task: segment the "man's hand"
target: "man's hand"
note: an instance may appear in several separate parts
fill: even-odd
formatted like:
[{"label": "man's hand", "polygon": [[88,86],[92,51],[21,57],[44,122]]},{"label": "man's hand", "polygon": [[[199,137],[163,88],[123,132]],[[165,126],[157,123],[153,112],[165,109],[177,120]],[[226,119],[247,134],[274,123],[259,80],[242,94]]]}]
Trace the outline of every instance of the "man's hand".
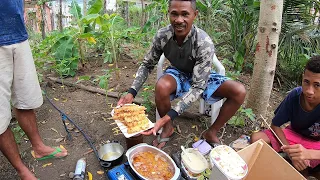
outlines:
[{"label": "man's hand", "polygon": [[299,171],[303,171],[304,170],[309,166],[310,166],[310,161],[308,160],[292,160],[292,163],[295,168]]},{"label": "man's hand", "polygon": [[117,104],[118,105],[123,106],[121,105],[127,104],[131,104],[132,103],[134,98],[132,94],[130,93],[127,94],[120,99]]},{"label": "man's hand", "polygon": [[148,136],[152,134],[155,136],[156,136],[158,131],[167,123],[172,119],[167,115],[166,115],[160,119],[156,121],[155,125],[152,129],[139,133],[143,135],[148,135]]},{"label": "man's hand", "polygon": [[299,160],[297,161],[304,160],[308,160],[312,159],[309,150],[305,148],[300,144],[297,144],[293,145],[285,145],[280,148],[290,156],[292,160]]}]

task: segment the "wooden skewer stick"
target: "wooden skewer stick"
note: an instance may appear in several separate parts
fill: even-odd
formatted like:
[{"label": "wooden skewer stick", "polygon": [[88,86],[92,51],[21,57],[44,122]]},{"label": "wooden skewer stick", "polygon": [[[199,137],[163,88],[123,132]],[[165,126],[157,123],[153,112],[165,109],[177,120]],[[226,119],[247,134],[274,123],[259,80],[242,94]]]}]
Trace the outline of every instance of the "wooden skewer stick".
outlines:
[{"label": "wooden skewer stick", "polygon": [[263,117],[260,113],[260,117],[263,119],[264,122],[268,127],[277,139],[281,144],[283,147],[284,145],[284,144],[273,130],[267,122],[265,118],[263,118]]}]

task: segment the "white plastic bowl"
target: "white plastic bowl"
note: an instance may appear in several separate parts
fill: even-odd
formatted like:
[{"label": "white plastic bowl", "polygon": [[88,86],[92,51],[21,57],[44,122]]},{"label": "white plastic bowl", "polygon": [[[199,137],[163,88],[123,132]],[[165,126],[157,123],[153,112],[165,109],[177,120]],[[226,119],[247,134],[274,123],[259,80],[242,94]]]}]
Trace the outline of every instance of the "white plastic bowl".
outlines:
[{"label": "white plastic bowl", "polygon": [[212,149],[209,155],[213,168],[212,167],[212,172],[210,178],[210,180],[240,180],[244,178],[247,174],[248,170],[248,167],[246,163],[231,147],[225,145],[221,145]]}]

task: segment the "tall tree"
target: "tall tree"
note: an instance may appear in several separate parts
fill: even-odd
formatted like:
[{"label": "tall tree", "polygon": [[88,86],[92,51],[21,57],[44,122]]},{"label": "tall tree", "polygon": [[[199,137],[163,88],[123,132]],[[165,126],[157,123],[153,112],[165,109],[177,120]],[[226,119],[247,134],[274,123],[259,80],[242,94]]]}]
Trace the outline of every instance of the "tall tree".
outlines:
[{"label": "tall tree", "polygon": [[62,16],[62,0],[59,0],[59,28],[62,33],[63,31]]},{"label": "tall tree", "polygon": [[283,0],[261,0],[260,7],[260,14],[259,19],[257,39],[258,41],[256,47],[255,58],[252,78],[250,88],[250,90],[247,101],[247,106],[253,109],[257,115],[265,115],[267,110],[270,94],[272,89],[275,72],[277,57],[279,37],[281,29],[281,25],[283,6]]},{"label": "tall tree", "polygon": [[87,0],[83,0],[83,16],[86,16],[87,12]]},{"label": "tall tree", "polygon": [[42,4],[39,4],[41,14],[41,18],[40,27],[41,28],[42,38],[45,39],[46,37],[45,24],[46,26],[46,4],[45,0],[43,3],[41,0]]}]

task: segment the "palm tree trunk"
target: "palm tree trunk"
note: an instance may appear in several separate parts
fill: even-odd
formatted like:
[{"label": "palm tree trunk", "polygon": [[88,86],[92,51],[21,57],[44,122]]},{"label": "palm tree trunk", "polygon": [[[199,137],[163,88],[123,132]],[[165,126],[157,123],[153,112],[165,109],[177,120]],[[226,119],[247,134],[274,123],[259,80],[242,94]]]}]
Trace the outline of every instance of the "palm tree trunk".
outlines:
[{"label": "palm tree trunk", "polygon": [[250,90],[247,101],[247,106],[253,109],[256,115],[260,115],[265,116],[267,109],[272,88],[274,78],[277,59],[278,45],[279,37],[281,29],[281,25],[283,6],[283,0],[261,0],[260,5],[260,14],[259,19],[258,32],[257,36],[258,42],[256,46],[255,58],[252,78],[250,88]]}]

